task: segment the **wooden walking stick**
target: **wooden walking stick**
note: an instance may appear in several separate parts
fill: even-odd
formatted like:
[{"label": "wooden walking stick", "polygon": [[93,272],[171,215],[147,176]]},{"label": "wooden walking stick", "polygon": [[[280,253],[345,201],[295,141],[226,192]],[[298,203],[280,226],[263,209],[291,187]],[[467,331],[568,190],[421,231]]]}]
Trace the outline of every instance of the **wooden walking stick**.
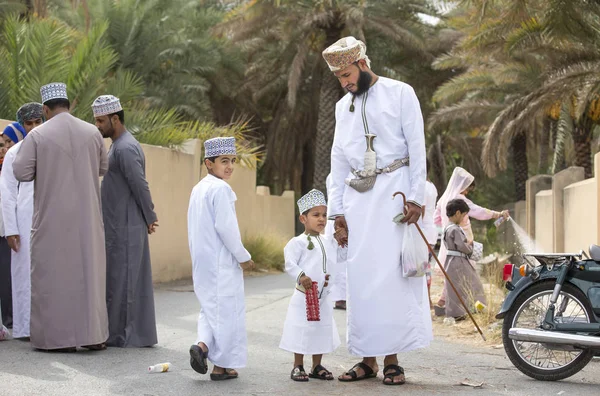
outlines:
[{"label": "wooden walking stick", "polygon": [[[433,249],[428,242],[424,234],[419,225],[415,222],[414,224],[419,232],[424,241],[427,246],[429,251],[435,259],[444,275],[447,281],[450,285],[458,298],[461,304],[469,316],[471,320],[477,329],[484,341],[487,341],[482,331],[468,308],[452,282],[446,272],[444,268],[439,259],[435,253]],[[403,199],[404,205],[403,207],[406,214],[406,197],[404,193],[400,192],[393,193],[393,200],[396,195],[401,195]]]}]

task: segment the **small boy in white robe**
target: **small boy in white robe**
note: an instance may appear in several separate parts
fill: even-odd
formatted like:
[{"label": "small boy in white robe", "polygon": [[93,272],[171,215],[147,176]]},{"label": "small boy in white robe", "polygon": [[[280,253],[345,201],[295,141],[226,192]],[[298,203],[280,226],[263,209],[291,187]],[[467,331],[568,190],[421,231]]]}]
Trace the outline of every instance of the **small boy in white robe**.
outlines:
[{"label": "small boy in white robe", "polygon": [[195,293],[201,305],[196,343],[190,347],[190,364],[195,371],[204,375],[208,369],[207,359],[215,365],[209,378],[216,381],[238,378],[237,368],[245,367],[247,356],[247,337],[245,325],[245,308],[243,270],[253,268],[254,264],[249,253],[243,246],[235,211],[236,195],[225,181],[231,177],[237,158],[234,138],[216,138],[205,141],[205,158],[204,162],[209,174],[198,183],[192,191],[188,212],[188,236],[193,268],[193,281]]},{"label": "small boy in white robe", "polygon": [[[340,344],[339,336],[333,316],[332,302],[329,296],[329,275],[335,265],[337,253],[337,244],[334,240],[321,235],[327,223],[327,208],[324,194],[317,190],[312,190],[298,201],[300,220],[305,227],[305,232],[289,241],[284,250],[286,272],[296,280],[296,288],[290,301],[280,345],[281,349],[294,353],[294,367],[291,373],[291,380],[305,382],[312,378],[323,380],[333,380],[333,374],[321,365],[323,354],[333,352]],[[318,282],[320,321],[307,321],[307,315],[305,290],[312,288],[312,281]],[[308,354],[312,355],[312,369],[308,376],[303,367],[304,356]]]}]

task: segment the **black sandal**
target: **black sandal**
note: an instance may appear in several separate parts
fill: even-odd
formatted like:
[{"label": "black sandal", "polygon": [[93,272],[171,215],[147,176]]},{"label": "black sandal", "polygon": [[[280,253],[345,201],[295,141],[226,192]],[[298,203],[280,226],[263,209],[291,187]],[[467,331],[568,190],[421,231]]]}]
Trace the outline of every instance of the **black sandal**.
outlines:
[{"label": "black sandal", "polygon": [[[383,373],[384,373],[384,377],[383,384],[386,385],[402,385],[407,381],[404,379],[399,382],[394,382],[394,377],[401,376],[399,375],[404,375],[404,370],[401,366],[394,364],[390,364],[385,367]],[[391,382],[386,382],[385,380],[389,378]]]},{"label": "black sandal", "polygon": [[238,378],[238,373],[232,373],[233,369],[225,369],[224,373],[217,374],[213,373],[210,374],[210,379],[214,381],[220,381],[225,380],[234,379]]},{"label": "black sandal", "polygon": [[346,310],[346,301],[342,300],[338,301],[336,301],[334,308],[334,309],[345,310]]},{"label": "black sandal", "polygon": [[190,358],[190,364],[193,369],[197,372],[201,374],[206,374],[208,370],[207,357],[207,353],[203,351],[201,347],[197,345],[192,345],[189,350]]},{"label": "black sandal", "polygon": [[311,378],[323,380],[332,380],[334,379],[333,374],[324,367],[323,366],[319,364],[313,368],[312,372],[308,374],[308,377]]},{"label": "black sandal", "polygon": [[293,381],[300,382],[306,382],[310,381],[302,365],[297,365],[299,366],[295,366],[291,372],[290,377]]},{"label": "black sandal", "polygon": [[[349,379],[338,377],[338,380],[342,382],[351,382],[358,381],[370,378],[373,378],[377,376],[377,373],[373,371],[373,369],[363,362],[358,362],[360,363],[355,364],[352,368],[343,374],[341,375],[351,376],[351,378]],[[362,369],[364,372],[363,376],[358,377],[356,370],[358,368]]]}]

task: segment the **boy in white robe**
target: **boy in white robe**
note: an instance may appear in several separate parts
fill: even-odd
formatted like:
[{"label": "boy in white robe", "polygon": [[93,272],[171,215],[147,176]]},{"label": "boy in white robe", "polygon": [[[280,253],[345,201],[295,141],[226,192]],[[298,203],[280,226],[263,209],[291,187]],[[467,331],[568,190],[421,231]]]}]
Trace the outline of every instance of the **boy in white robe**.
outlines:
[{"label": "boy in white robe", "polygon": [[190,347],[190,364],[195,371],[203,375],[208,371],[207,358],[215,365],[209,378],[216,381],[237,378],[238,374],[235,369],[246,366],[247,352],[247,338],[245,326],[245,312],[243,270],[253,268],[254,264],[249,253],[243,246],[235,211],[236,195],[225,181],[231,177],[237,159],[234,137],[208,139],[205,143],[205,158],[204,162],[209,174],[198,183],[192,191],[188,212],[188,236],[193,268],[193,282],[196,295],[201,305],[196,343]]},{"label": "boy in white robe", "polygon": [[[286,272],[295,279],[296,287],[290,301],[280,345],[281,349],[294,353],[294,367],[290,376],[293,381],[305,382],[312,378],[323,380],[333,380],[333,374],[321,365],[323,353],[332,353],[339,345],[340,341],[333,315],[333,307],[329,295],[330,291],[328,286],[329,274],[334,269],[337,253],[337,244],[333,239],[321,235],[327,223],[327,208],[324,194],[317,190],[312,190],[298,201],[300,220],[305,227],[305,232],[290,240],[284,250]],[[311,289],[313,280],[318,283],[320,321],[307,321],[305,289]],[[303,364],[305,354],[312,355],[313,368],[307,376]]]}]

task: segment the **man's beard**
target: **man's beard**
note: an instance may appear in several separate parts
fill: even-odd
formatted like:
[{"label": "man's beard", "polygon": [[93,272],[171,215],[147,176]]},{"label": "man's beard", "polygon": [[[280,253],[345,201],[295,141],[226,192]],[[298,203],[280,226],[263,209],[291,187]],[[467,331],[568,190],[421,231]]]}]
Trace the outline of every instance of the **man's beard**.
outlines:
[{"label": "man's beard", "polygon": [[356,92],[353,92],[353,95],[356,96],[360,95],[366,92],[370,88],[372,80],[372,77],[370,73],[361,70],[359,74],[359,77],[357,83],[357,88]]}]

